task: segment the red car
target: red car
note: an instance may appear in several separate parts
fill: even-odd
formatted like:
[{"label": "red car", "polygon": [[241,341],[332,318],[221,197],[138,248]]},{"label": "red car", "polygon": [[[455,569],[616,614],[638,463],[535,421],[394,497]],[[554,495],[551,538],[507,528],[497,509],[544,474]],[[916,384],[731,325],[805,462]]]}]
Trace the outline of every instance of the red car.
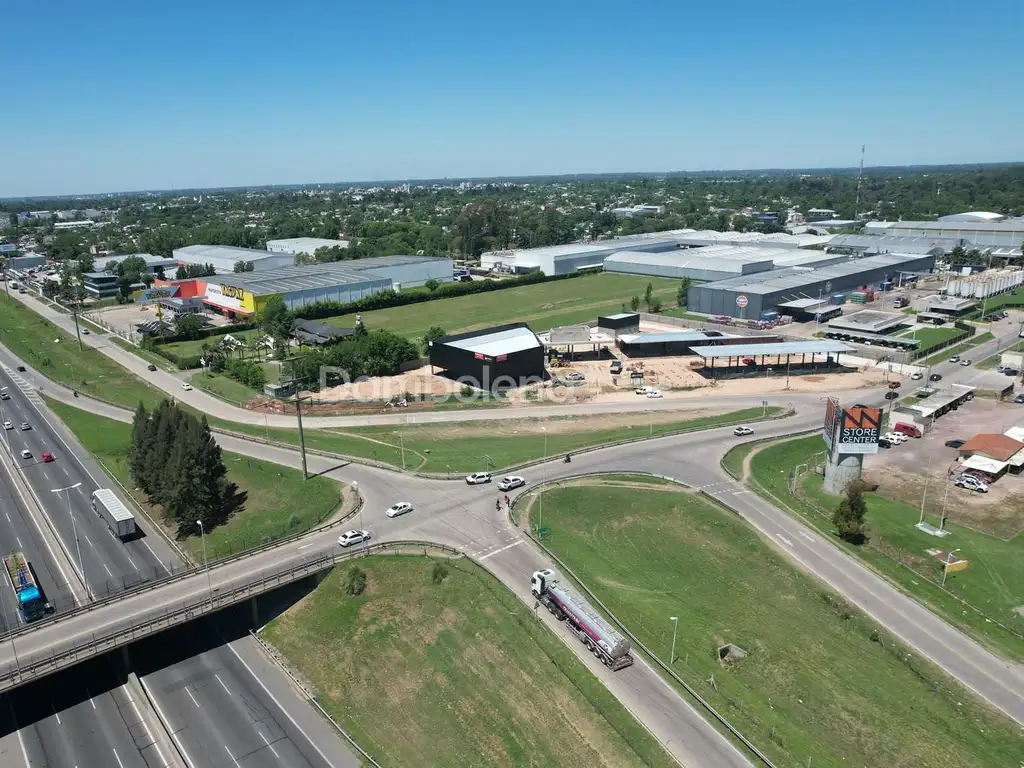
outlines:
[{"label": "red car", "polygon": [[44,463],[47,463],[55,461],[55,458],[53,454],[48,452],[41,453],[41,458]]}]

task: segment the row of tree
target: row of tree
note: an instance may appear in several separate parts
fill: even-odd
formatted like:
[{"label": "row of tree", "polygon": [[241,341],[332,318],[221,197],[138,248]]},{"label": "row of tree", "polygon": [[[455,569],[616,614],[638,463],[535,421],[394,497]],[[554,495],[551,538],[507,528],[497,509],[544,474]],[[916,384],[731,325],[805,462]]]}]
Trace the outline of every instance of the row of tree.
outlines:
[{"label": "row of tree", "polygon": [[214,440],[205,417],[198,419],[169,400],[164,400],[150,412],[140,402],[133,419],[129,462],[132,479],[148,496],[152,503],[160,505],[166,522],[176,525],[178,538],[199,534],[201,525],[208,532],[226,521],[244,506],[247,495],[228,479],[220,448]]}]

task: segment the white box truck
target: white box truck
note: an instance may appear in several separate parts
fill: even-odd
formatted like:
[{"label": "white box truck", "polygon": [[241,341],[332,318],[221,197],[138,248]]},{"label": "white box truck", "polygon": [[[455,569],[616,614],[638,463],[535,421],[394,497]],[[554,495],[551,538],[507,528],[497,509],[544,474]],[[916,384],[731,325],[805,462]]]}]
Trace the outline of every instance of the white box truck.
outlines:
[{"label": "white box truck", "polygon": [[111,534],[122,540],[133,536],[136,532],[136,526],[134,516],[116,496],[110,489],[96,489],[92,495],[92,506],[97,515],[106,522]]}]

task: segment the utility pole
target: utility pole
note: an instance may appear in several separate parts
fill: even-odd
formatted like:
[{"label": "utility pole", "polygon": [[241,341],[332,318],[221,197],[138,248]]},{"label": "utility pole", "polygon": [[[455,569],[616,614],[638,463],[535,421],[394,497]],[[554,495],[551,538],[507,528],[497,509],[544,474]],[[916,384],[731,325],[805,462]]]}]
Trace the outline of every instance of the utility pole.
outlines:
[{"label": "utility pole", "polygon": [[292,363],[292,373],[291,384],[294,388],[295,404],[297,419],[300,448],[303,480],[308,480],[308,475],[306,453],[304,441],[304,436],[301,413],[301,402],[299,384],[296,375],[295,365],[299,357],[293,357],[283,361]]},{"label": "utility pole", "polygon": [[76,331],[76,334],[80,351],[83,351],[83,345],[80,332],[78,317],[79,302],[77,294],[77,286],[74,290],[76,294],[72,297],[70,302]]}]

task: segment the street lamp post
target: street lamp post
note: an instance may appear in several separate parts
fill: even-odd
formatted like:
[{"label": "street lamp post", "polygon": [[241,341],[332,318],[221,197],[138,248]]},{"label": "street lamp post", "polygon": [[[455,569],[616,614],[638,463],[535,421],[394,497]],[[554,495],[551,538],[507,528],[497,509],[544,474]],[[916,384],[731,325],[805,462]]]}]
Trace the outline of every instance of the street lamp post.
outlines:
[{"label": "street lamp post", "polygon": [[78,557],[79,572],[86,591],[87,595],[91,600],[92,594],[84,570],[84,562],[82,558],[79,538],[77,534],[77,527],[70,499],[70,490],[79,488],[83,483],[80,482],[67,487],[55,489],[51,489],[51,492],[58,494],[62,492],[66,492],[68,503],[69,516],[71,520],[73,529],[73,535],[75,540]]},{"label": "street lamp post", "polygon": [[958,548],[946,554],[944,560],[943,577],[941,586],[944,588],[946,580],[948,573],[948,567],[950,563],[950,557],[957,552],[961,550]]},{"label": "street lamp post", "polygon": [[212,583],[209,565],[205,543],[205,530],[202,521],[197,519],[196,523],[199,527],[201,534],[202,547],[203,551],[204,565],[207,574],[210,599],[211,611],[213,604],[213,598]]},{"label": "street lamp post", "polygon": [[674,655],[676,642],[676,638],[678,625],[678,617],[673,616],[669,618],[673,625],[673,633],[670,657],[670,665],[674,664]]}]

